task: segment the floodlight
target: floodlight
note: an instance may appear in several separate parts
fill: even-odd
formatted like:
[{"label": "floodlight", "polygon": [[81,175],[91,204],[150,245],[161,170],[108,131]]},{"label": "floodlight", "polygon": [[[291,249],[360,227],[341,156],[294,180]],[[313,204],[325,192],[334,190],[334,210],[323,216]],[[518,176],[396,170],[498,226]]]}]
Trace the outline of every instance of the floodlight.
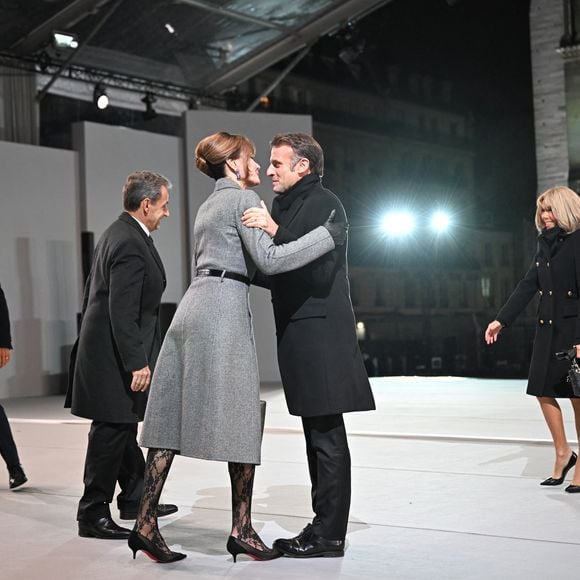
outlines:
[{"label": "floodlight", "polygon": [[146,106],[146,109],[143,114],[143,118],[147,121],[153,119],[158,115],[153,106],[157,99],[154,94],[148,91],[141,100]]},{"label": "floodlight", "polygon": [[445,232],[449,227],[451,223],[451,219],[448,213],[441,211],[436,211],[431,218],[431,225],[432,229],[439,233]]},{"label": "floodlight", "polygon": [[405,210],[389,211],[383,218],[381,224],[383,230],[387,235],[392,237],[397,236],[403,236],[412,232],[415,226],[415,218],[411,212]]},{"label": "floodlight", "polygon": [[70,33],[54,31],[52,34],[52,40],[53,44],[56,49],[76,49],[79,45],[78,40],[76,35]]},{"label": "floodlight", "polygon": [[99,110],[103,110],[107,108],[109,104],[109,98],[105,88],[99,82],[95,87],[93,95],[93,101],[95,105]]}]

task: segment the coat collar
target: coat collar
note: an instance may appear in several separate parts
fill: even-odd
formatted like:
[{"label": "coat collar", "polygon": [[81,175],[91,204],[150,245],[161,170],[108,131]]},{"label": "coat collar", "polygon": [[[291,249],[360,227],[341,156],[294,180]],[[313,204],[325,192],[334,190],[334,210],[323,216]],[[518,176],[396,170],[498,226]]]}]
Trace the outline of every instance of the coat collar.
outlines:
[{"label": "coat collar", "polygon": [[214,191],[225,189],[237,189],[242,190],[241,186],[236,182],[229,178],[225,177],[224,178],[220,178],[216,180],[215,184]]},{"label": "coat collar", "polygon": [[154,245],[151,236],[148,236],[134,218],[126,212],[123,212],[118,219],[126,223],[136,230],[146,243],[148,247],[151,254],[162,273],[165,280],[165,272],[163,264],[161,258]]},{"label": "coat collar", "polygon": [[118,219],[128,224],[132,227],[147,241],[148,237],[141,226],[137,222],[129,213],[123,212]]},{"label": "coat collar", "polygon": [[273,203],[279,210],[284,211],[291,207],[296,200],[301,197],[304,197],[315,184],[320,184],[321,178],[315,174],[308,174],[302,178],[290,188],[282,194],[278,194]]}]

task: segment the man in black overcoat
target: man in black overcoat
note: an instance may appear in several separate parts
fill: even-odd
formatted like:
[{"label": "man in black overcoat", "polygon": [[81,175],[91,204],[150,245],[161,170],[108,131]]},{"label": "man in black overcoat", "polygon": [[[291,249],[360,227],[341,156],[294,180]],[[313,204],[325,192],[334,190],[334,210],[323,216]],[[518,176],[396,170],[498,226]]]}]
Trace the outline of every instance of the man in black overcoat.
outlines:
[{"label": "man in black overcoat", "polygon": [[[342,556],[350,506],[351,489],[349,448],[342,414],[347,412],[373,410],[375,406],[364,364],[357,341],[347,273],[346,243],[313,262],[297,270],[273,276],[269,280],[276,324],[279,366],[289,412],[302,417],[312,489],[313,522],[294,538],[277,540],[274,545],[286,555],[295,557]],[[309,135],[298,133],[276,135],[273,140],[268,174],[272,179],[274,192],[278,194],[273,203],[271,227],[265,229],[273,238],[276,244],[290,243],[323,223],[333,209],[336,213],[336,223],[346,223],[346,215],[340,200],[320,183],[323,172],[323,152],[319,144]],[[244,214],[244,223],[250,226],[249,220],[261,214],[249,211]]]},{"label": "man in black overcoat", "polygon": [[[4,408],[0,404],[0,454],[6,463],[9,474],[9,485],[10,489],[15,489],[26,483],[27,478],[20,463],[17,449]],[[10,328],[9,312],[4,293],[0,286],[0,369],[9,363],[11,357],[12,343]]]},{"label": "man in black overcoat", "polygon": [[[166,285],[165,272],[160,257],[153,244],[151,233],[159,227],[160,221],[169,215],[169,181],[159,174],[143,171],[129,174],[123,189],[124,212],[103,234],[96,247],[91,270],[85,287],[79,336],[71,356],[69,386],[65,406],[70,407],[72,414],[92,420],[84,469],[84,493],[79,503],[77,515],[79,536],[107,539],[127,539],[131,530],[119,526],[112,520],[109,505],[113,499],[116,482],[122,490],[117,499],[121,519],[135,519],[143,489],[144,459],[136,439],[138,422],[143,420],[150,380],[161,343],[159,317],[161,297]],[[159,505],[159,516],[177,511],[177,507]]]}]

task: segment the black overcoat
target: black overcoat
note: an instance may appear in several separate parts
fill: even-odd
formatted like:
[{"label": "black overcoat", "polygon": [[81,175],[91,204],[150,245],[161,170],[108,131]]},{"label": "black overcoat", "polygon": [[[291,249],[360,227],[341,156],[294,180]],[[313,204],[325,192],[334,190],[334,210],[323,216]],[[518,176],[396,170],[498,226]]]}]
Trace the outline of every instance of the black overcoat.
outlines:
[{"label": "black overcoat", "polygon": [[4,293],[0,286],[0,348],[7,348],[12,349],[11,335],[10,330],[10,326],[9,313]]},{"label": "black overcoat", "polygon": [[[355,320],[350,298],[345,244],[300,269],[271,277],[270,284],[277,332],[278,360],[287,403],[291,414],[308,417],[375,409],[375,404],[356,337]],[[332,209],[336,209],[336,222],[346,222],[346,214],[340,201],[333,193],[323,187],[318,176],[308,175],[273,201],[272,216],[280,226],[274,240],[277,245],[293,241],[325,222]]]},{"label": "black overcoat", "polygon": [[561,230],[551,247],[542,233],[539,237],[537,251],[530,267],[496,317],[504,326],[509,326],[523,310],[535,295],[539,294],[536,329],[529,372],[527,393],[534,396],[563,397],[568,398],[573,396],[571,387],[566,380],[566,375],[571,363],[567,361],[559,361],[554,356],[556,352],[570,349],[573,344],[580,344],[580,314],[579,310],[580,268],[580,231],[567,235]]},{"label": "black overcoat", "polygon": [[132,372],[148,365],[153,370],[160,346],[159,308],[162,294],[166,286],[165,273],[161,260],[150,239],[136,220],[124,212],[103,234],[96,247],[91,271],[85,287],[80,332],[71,356],[69,386],[65,406],[70,406],[72,414],[98,421],[118,423],[133,423],[143,419],[148,393],[130,391]]}]

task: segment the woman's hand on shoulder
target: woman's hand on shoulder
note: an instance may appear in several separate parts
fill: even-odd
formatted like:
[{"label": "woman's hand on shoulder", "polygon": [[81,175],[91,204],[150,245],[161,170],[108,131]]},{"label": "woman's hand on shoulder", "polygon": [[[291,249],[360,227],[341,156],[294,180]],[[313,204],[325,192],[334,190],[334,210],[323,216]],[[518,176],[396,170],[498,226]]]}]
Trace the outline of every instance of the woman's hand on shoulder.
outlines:
[{"label": "woman's hand on shoulder", "polygon": [[274,237],[276,234],[278,229],[278,225],[272,218],[263,200],[261,200],[260,203],[261,207],[253,207],[246,210],[243,214],[241,219],[244,226],[252,228],[259,228],[266,232],[270,237]]},{"label": "woman's hand on shoulder", "polygon": [[495,321],[490,322],[485,332],[485,341],[488,345],[496,342],[499,334],[502,329],[502,324],[497,320],[493,320]]}]

